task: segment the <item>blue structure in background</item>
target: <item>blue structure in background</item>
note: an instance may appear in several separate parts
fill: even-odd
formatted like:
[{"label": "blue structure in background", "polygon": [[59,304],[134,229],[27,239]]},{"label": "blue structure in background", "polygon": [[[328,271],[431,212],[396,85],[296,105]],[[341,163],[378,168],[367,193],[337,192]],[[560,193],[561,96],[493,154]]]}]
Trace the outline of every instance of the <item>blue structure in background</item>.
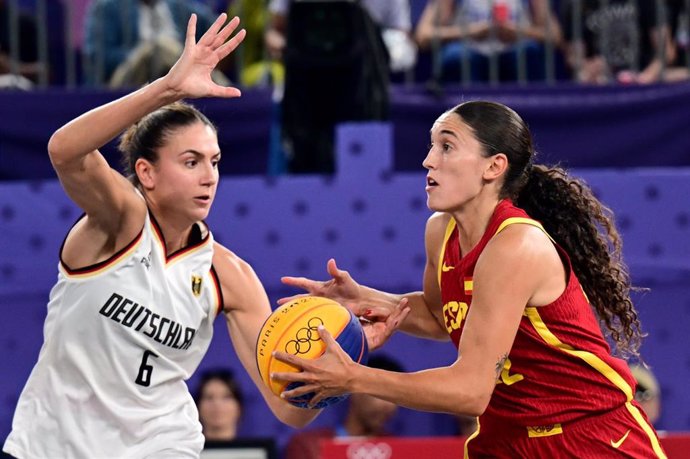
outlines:
[{"label": "blue structure in background", "polygon": [[[301,275],[323,279],[328,258],[333,257],[357,279],[366,284],[395,291],[419,290],[424,263],[423,230],[429,211],[426,207],[425,172],[393,172],[393,129],[389,123],[340,126],[337,139],[339,173],[332,177],[312,176],[290,177],[227,177],[222,180],[209,222],[217,239],[253,264],[273,300],[292,293],[279,282],[280,275]],[[685,387],[690,377],[690,246],[690,169],[644,169],[624,171],[588,169],[576,172],[588,180],[602,200],[616,212],[625,243],[625,252],[635,283],[652,289],[635,297],[648,337],[641,352],[661,380],[664,406],[659,429],[690,430],[690,396]],[[0,341],[3,376],[0,380],[0,438],[7,436],[16,399],[39,353],[48,292],[56,278],[57,255],[63,236],[80,213],[62,191],[56,180],[0,183],[0,301],[5,320],[0,321]],[[242,435],[276,437],[281,445],[293,431],[275,420],[244,373],[228,339],[223,317],[216,321],[216,334],[202,367],[228,365],[236,369],[248,396]],[[418,340],[398,333],[386,350],[404,363],[408,372],[451,363],[456,355],[452,344]],[[455,423],[451,416],[402,410],[392,430],[402,435],[454,435]],[[341,407],[333,406],[316,421],[316,425],[332,423],[340,414]],[[195,387],[195,377],[188,382]]]}]

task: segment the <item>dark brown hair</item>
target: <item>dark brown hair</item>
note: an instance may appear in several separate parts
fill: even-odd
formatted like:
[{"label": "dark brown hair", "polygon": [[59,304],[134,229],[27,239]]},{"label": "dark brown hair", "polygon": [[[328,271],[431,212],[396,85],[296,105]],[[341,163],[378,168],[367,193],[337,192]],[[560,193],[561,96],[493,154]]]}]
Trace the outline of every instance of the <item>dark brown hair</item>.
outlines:
[{"label": "dark brown hair", "polygon": [[627,268],[622,258],[622,240],[615,226],[613,213],[596,198],[585,182],[570,176],[563,168],[532,164],[535,155],[531,134],[526,124],[516,112],[502,104],[480,101],[462,103],[450,110],[474,130],[474,135],[483,147],[483,154],[487,157],[503,152],[508,159],[508,168],[500,194],[502,198],[508,198],[542,224],[551,237],[568,253],[574,270],[591,304],[614,342],[616,351],[624,357],[639,356],[638,350],[643,336],[638,316],[630,297],[631,283]]},{"label": "dark brown hair", "polygon": [[223,368],[215,368],[204,371],[201,375],[194,397],[195,401],[198,407],[206,387],[211,381],[219,381],[225,385],[229,389],[233,396],[237,401],[240,408],[240,412],[242,412],[244,400],[243,393],[234,375],[233,371]]},{"label": "dark brown hair", "polygon": [[135,185],[139,184],[135,169],[136,160],[143,158],[154,164],[158,158],[158,148],[164,145],[169,135],[179,128],[200,122],[211,127],[216,131],[215,127],[207,117],[194,107],[184,102],[176,102],[165,106],[147,115],[126,130],[122,135],[119,142],[118,148],[122,155],[122,162],[125,173]]}]

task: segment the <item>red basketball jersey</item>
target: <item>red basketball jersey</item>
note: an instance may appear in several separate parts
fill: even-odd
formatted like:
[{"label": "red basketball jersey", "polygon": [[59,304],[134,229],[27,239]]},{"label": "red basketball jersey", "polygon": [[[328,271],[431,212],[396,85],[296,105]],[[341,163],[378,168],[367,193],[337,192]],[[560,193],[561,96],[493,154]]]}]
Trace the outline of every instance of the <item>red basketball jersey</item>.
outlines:
[{"label": "red basketball jersey", "polygon": [[[633,399],[635,383],[627,364],[622,360],[611,356],[609,346],[604,338],[595,315],[572,269],[567,254],[556,245],[569,273],[566,289],[553,303],[538,308],[526,305],[515,340],[486,411],[479,421],[486,417],[523,426],[546,426],[573,421],[586,416],[608,411],[621,406]],[[472,306],[473,272],[478,258],[493,236],[511,224],[530,224],[543,229],[541,225],[506,199],[498,204],[481,240],[469,253],[462,255],[460,251],[458,228],[452,218],[447,228],[439,265],[439,279],[445,324],[452,340],[457,347],[463,330],[464,320]]]}]

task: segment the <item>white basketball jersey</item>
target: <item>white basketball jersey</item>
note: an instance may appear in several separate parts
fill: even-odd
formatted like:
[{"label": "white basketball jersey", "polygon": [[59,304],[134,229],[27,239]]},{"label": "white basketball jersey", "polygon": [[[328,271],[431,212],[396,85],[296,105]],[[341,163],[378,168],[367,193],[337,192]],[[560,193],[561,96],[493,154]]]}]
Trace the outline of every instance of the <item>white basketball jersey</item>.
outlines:
[{"label": "white basketball jersey", "polygon": [[204,441],[196,407],[184,381],[195,371],[210,343],[214,320],[221,304],[220,287],[212,267],[213,239],[210,230],[203,240],[167,257],[162,233],[155,221],[147,215],[143,230],[132,243],[106,261],[85,269],[71,270],[60,262],[58,280],[51,292],[44,329],[44,341],[38,360],[20,397],[13,421],[12,431],[5,444],[5,451],[18,458],[198,457]]}]

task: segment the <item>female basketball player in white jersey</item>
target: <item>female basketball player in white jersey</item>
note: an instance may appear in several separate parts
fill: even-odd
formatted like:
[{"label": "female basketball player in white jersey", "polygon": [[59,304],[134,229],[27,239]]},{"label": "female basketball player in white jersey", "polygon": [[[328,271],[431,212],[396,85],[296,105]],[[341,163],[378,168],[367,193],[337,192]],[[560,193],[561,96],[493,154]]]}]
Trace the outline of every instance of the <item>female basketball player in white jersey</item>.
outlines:
[{"label": "female basketball player in white jersey", "polygon": [[[286,423],[298,427],[309,423],[319,411],[298,409],[272,395],[260,380],[253,355],[258,332],[271,310],[267,296],[252,267],[215,241],[203,220],[208,215],[219,179],[217,164],[221,156],[215,129],[206,117],[188,105],[176,102],[184,98],[241,96],[239,90],[214,84],[210,76],[216,64],[239,45],[246,34],[243,29],[228,40],[239,24],[237,17],[224,26],[226,18],[223,14],[197,43],[195,39],[196,16],[190,18],[183,54],[168,75],[120,99],[88,112],[57,130],[48,144],[49,155],[66,193],[86,212],[68,233],[60,253],[58,282],[51,292],[40,355],[19,400],[5,451],[18,458],[51,457],[198,457],[204,441],[195,406],[184,382],[195,370],[208,347],[216,315],[223,311],[237,354],[276,416]],[[132,174],[129,180],[110,167],[97,149],[125,130],[120,146]]]}]

